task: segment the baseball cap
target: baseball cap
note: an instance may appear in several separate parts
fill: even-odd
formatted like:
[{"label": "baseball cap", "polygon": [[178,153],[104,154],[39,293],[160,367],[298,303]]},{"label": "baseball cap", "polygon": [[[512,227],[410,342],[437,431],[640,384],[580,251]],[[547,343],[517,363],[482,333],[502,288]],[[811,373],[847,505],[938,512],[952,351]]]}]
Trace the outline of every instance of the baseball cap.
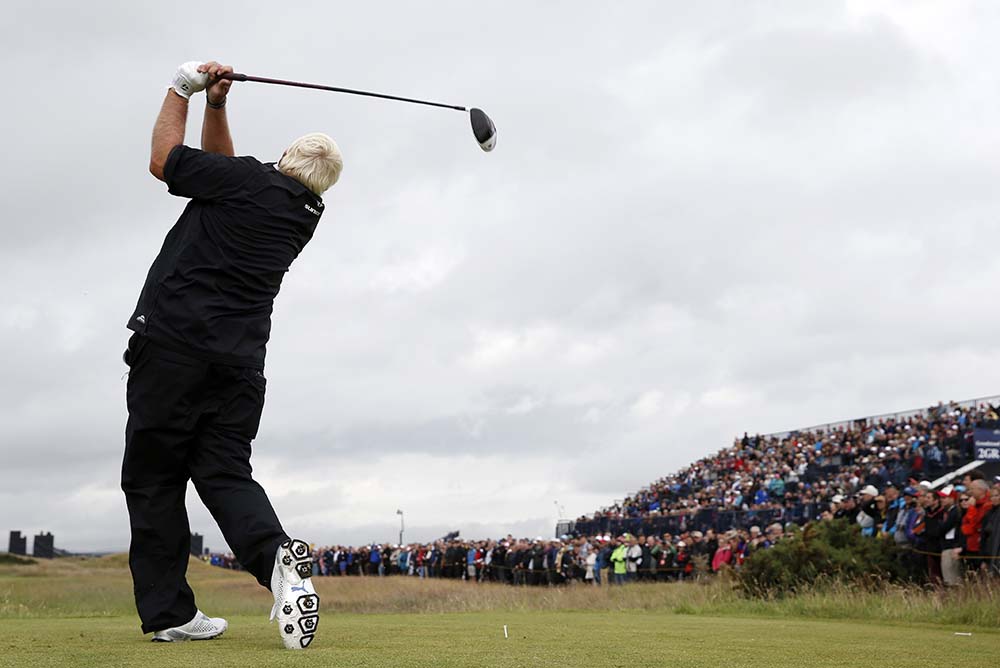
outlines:
[{"label": "baseball cap", "polygon": [[955,495],[955,491],[954,487],[950,485],[947,485],[939,490],[938,489],[937,495],[940,497],[949,497]]},{"label": "baseball cap", "polygon": [[903,491],[904,496],[919,496],[919,491],[915,488],[911,486],[906,486]]},{"label": "baseball cap", "polygon": [[832,502],[835,503],[842,503],[844,500],[844,496],[839,494],[832,496]]},{"label": "baseball cap", "polygon": [[877,488],[872,485],[868,485],[860,490],[860,495],[866,495],[877,496],[878,492]]}]

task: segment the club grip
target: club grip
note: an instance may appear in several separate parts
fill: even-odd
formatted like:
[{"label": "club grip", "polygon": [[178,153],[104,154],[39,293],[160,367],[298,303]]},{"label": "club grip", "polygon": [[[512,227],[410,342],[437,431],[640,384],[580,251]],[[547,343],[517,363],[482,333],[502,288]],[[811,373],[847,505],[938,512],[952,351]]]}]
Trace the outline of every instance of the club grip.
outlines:
[{"label": "club grip", "polygon": [[247,75],[240,73],[225,73],[218,78],[228,80],[245,82],[247,79]]}]

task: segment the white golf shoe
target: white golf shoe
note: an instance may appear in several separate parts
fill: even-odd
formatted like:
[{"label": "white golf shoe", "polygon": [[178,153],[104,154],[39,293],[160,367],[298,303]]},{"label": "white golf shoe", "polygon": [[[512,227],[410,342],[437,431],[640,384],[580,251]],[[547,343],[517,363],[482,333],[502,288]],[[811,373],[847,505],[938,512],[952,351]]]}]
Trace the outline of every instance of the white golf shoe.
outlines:
[{"label": "white golf shoe", "polygon": [[278,547],[270,585],[275,602],[269,619],[278,621],[279,629],[285,649],[305,649],[313,641],[319,620],[319,598],[314,589],[310,579],[312,572],[312,560],[309,546],[301,540],[287,540]]},{"label": "white golf shoe", "polygon": [[222,618],[210,618],[199,610],[193,619],[184,625],[154,632],[152,642],[175,642],[193,640],[205,640],[219,637],[228,629],[228,622]]}]

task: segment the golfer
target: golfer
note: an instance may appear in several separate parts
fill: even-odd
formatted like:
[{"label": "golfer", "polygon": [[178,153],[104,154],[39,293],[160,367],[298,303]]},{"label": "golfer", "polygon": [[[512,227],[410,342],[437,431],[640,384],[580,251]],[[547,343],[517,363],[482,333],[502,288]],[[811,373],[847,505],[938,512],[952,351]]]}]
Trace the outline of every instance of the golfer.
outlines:
[{"label": "golfer", "polygon": [[[292,142],[277,163],[262,163],[251,157],[235,157],[227,119],[227,96],[231,82],[219,77],[233,68],[211,62],[180,65],[165,98],[153,131],[150,170],[176,196],[190,199],[151,267],[127,327],[133,331],[124,358],[130,369],[127,387],[128,416],[122,479],[131,525],[130,567],[142,630],[162,642],[215,638],[227,630],[227,621],[203,615],[185,578],[190,549],[190,533],[184,497],[190,479],[241,565],[274,594],[271,620],[277,619],[284,647],[298,649],[309,646],[317,630],[319,601],[309,578],[312,565],[308,543],[287,537],[263,488],[251,477],[251,444],[259,428],[265,392],[264,362],[273,302],[286,271],[312,236],[325,207],[320,196],[339,179],[343,161],[336,143],[324,134],[308,134]],[[207,93],[200,150],[183,145],[190,97],[202,91]]]}]

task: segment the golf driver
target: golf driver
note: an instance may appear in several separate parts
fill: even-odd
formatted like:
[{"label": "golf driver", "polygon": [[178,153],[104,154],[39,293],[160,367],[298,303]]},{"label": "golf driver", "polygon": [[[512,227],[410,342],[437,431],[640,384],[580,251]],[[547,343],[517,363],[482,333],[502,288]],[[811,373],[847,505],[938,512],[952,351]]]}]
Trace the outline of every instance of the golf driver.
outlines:
[{"label": "golf driver", "polygon": [[473,133],[482,150],[489,152],[495,147],[497,139],[497,131],[492,121],[481,109],[441,103],[372,92],[308,83],[253,76],[241,73],[226,73],[220,78],[242,82],[255,82],[316,89],[392,100],[469,112]]}]

